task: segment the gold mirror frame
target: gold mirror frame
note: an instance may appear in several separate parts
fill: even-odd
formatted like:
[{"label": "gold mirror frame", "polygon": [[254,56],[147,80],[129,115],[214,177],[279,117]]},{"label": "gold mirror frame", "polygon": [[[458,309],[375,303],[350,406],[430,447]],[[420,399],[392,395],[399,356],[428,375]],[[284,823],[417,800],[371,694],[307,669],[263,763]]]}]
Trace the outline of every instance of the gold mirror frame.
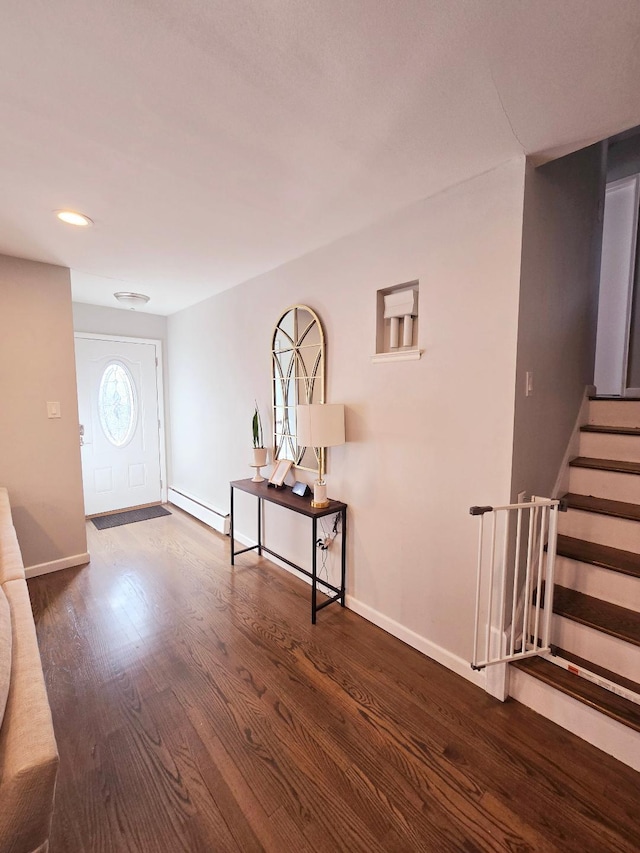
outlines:
[{"label": "gold mirror frame", "polygon": [[297,468],[318,472],[319,461],[317,448],[298,447],[296,431],[296,404],[325,403],[325,338],[321,322],[317,314],[309,306],[295,305],[287,309],[281,316],[275,328],[272,340],[272,404],[274,431],[274,460],[290,459]]}]

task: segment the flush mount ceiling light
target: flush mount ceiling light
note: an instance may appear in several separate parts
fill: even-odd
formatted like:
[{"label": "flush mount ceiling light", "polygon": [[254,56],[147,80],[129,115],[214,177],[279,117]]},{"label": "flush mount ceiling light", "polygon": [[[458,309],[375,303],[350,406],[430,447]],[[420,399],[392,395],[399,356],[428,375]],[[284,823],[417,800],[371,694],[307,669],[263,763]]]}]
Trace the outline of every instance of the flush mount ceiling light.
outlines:
[{"label": "flush mount ceiling light", "polygon": [[93,221],[85,215],[71,210],[58,210],[54,213],[60,220],[68,224],[80,227],[88,227],[92,225]]},{"label": "flush mount ceiling light", "polygon": [[148,295],[132,292],[117,292],[113,294],[119,302],[133,310],[144,305],[149,302],[150,298]]}]

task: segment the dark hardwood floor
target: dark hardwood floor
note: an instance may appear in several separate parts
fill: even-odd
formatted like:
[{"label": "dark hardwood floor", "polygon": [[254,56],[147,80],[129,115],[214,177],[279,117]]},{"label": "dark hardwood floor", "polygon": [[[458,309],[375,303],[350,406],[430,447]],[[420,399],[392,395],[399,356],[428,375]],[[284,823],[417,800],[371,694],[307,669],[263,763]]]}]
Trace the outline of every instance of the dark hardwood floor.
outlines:
[{"label": "dark hardwood floor", "polygon": [[314,628],[309,621],[309,586],[251,553],[241,556],[234,570],[228,563],[228,541],[175,509],[171,516],[101,531],[88,526],[91,565],[30,580],[29,584],[61,758],[50,853],[133,851],[172,853],[178,851],[300,853],[307,851],[518,851],[640,851],[640,775],[514,702],[501,703],[351,612],[334,606],[322,611]]}]

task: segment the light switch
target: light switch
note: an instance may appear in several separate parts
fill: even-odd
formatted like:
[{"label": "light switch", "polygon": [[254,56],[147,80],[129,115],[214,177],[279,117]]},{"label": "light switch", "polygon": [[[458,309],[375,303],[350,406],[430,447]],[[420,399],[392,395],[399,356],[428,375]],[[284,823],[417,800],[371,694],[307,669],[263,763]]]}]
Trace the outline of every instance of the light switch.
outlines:
[{"label": "light switch", "polygon": [[61,418],[60,402],[56,401],[55,402],[47,401],[47,414],[48,418]]},{"label": "light switch", "polygon": [[533,372],[530,371],[526,372],[525,393],[526,396],[529,397],[533,395]]}]

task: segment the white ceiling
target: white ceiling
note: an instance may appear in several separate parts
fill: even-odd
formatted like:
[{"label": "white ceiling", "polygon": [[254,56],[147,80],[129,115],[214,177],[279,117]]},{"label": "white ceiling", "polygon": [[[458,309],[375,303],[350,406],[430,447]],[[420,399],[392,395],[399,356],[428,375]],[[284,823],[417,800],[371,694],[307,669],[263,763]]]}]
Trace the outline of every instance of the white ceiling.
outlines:
[{"label": "white ceiling", "polygon": [[[75,300],[114,306],[113,290],[139,290],[152,296],[147,311],[166,315],[358,229],[392,211],[521,154],[571,150],[640,123],[640,2],[634,0],[272,0],[58,0],[50,3],[3,0],[0,37],[0,252],[70,266]],[[95,219],[91,230],[73,229],[58,222],[51,212],[67,206]]]}]

